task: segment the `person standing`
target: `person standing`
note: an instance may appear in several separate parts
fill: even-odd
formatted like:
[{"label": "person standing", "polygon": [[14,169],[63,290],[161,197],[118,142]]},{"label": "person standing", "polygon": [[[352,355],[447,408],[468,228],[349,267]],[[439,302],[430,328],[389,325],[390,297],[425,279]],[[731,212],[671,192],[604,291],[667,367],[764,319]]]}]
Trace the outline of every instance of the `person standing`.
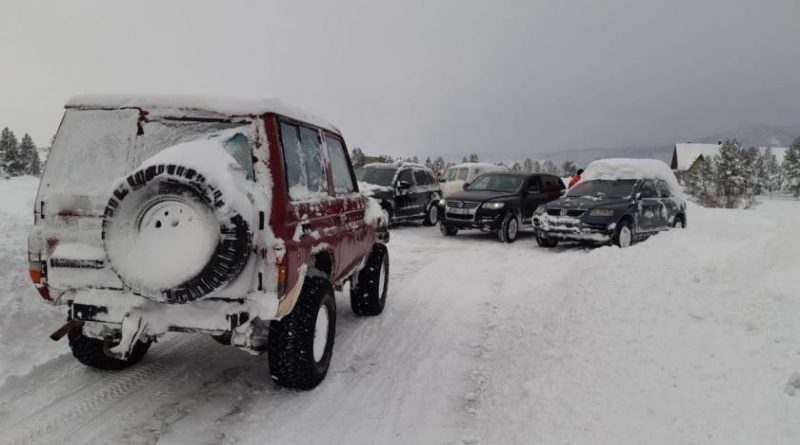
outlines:
[{"label": "person standing", "polygon": [[582,174],[584,170],[582,169],[578,169],[575,175],[570,181],[568,187],[569,188],[571,188],[581,180],[581,174]]}]

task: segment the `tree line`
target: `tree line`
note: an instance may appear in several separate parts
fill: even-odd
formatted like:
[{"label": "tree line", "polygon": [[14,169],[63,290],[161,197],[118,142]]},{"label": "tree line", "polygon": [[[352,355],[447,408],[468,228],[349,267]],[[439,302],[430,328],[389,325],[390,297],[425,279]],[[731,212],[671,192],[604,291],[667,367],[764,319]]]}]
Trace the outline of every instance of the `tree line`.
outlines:
[{"label": "tree line", "polygon": [[6,178],[26,175],[39,176],[41,173],[41,163],[37,149],[31,137],[26,133],[19,142],[16,136],[7,126],[0,134],[0,175]]},{"label": "tree line", "polygon": [[727,140],[720,146],[719,153],[713,157],[700,160],[688,173],[685,179],[688,193],[701,204],[710,207],[722,207],[727,208],[750,207],[756,195],[783,191],[792,194],[795,198],[800,197],[800,138],[796,138],[786,152],[783,162],[779,164],[775,155],[770,147],[763,150],[755,147],[744,148],[738,140],[734,139]]},{"label": "tree line", "polygon": [[[511,171],[519,171],[535,173],[545,173],[563,176],[574,176],[579,168],[575,162],[570,160],[563,162],[560,166],[549,160],[545,161],[538,161],[527,158],[521,162],[514,162],[510,165],[500,162],[495,162],[494,164],[508,167]],[[455,162],[447,162],[440,156],[434,158],[428,157],[422,162],[416,155],[405,159],[399,158],[396,160],[403,160],[424,165],[435,172],[441,172],[450,167],[458,164]],[[355,168],[363,167],[367,162],[367,158],[362,149],[356,146],[352,151],[351,158]],[[480,162],[479,156],[473,153],[462,158],[461,163]],[[378,157],[378,162],[387,163],[391,163],[395,161],[394,157],[382,155]]]}]

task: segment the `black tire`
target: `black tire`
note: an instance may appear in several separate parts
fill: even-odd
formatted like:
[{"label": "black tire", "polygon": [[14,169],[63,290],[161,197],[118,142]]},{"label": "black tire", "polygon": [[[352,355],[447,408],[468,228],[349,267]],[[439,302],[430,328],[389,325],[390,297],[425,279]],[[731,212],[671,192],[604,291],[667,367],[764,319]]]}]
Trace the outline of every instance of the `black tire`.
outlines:
[{"label": "black tire", "polygon": [[[323,278],[307,276],[300,296],[292,312],[279,321],[270,321],[267,349],[271,376],[278,385],[289,388],[303,390],[313,389],[324,380],[330,364],[334,342],[336,318],[336,308],[333,290],[329,281]],[[323,307],[328,316],[327,341],[320,357],[316,359],[314,346],[317,319]]]},{"label": "black tire", "polygon": [[[128,176],[113,193],[104,212],[103,229],[102,235],[108,263],[122,281],[137,294],[162,302],[176,304],[191,302],[227,285],[236,278],[243,269],[251,252],[252,234],[248,222],[239,214],[230,210],[223,215],[218,211],[230,198],[208,181],[205,176],[195,170],[175,165],[157,165],[141,169]],[[152,288],[146,279],[124,267],[132,249],[146,230],[173,230],[178,225],[176,217],[164,217],[163,229],[160,219],[156,218],[154,223],[149,214],[165,206],[182,206],[196,213],[197,223],[190,218],[184,224],[205,225],[209,237],[216,235],[216,239],[207,238],[207,258],[202,268],[187,268],[186,276],[163,288]]]},{"label": "black tire", "polygon": [[[621,248],[626,248],[632,246],[634,233],[630,220],[624,218],[617,226],[612,239],[612,243],[617,246]],[[630,235],[630,239],[626,242],[625,237],[621,235],[627,227],[629,231]]]},{"label": "black tire", "polygon": [[536,237],[537,244],[541,247],[546,248],[553,248],[557,246],[559,241],[556,239],[551,239],[544,237],[541,235],[537,234]]},{"label": "black tire", "polygon": [[439,210],[437,202],[433,201],[429,206],[423,220],[423,226],[434,226],[439,220]]},{"label": "black tire", "polygon": [[446,225],[444,222],[440,222],[440,232],[445,236],[454,236],[458,233],[459,229],[458,228]]},{"label": "black tire", "polygon": [[146,342],[137,341],[132,351],[128,360],[121,360],[107,356],[104,352],[104,342],[105,341],[85,336],[82,332],[80,328],[71,330],[68,334],[68,342],[73,355],[79,362],[85,365],[96,369],[118,371],[134,365],[140,361],[146,354],[152,342]]},{"label": "black tire", "polygon": [[504,243],[513,243],[517,238],[519,230],[519,220],[516,213],[510,212],[506,214],[497,232],[499,240]]},{"label": "black tire", "polygon": [[384,308],[388,292],[389,278],[389,253],[385,245],[375,243],[364,268],[358,273],[357,284],[351,285],[350,296],[351,306],[354,313],[360,316],[372,316],[380,314]]},{"label": "black tire", "polygon": [[685,228],[685,222],[684,218],[680,215],[679,215],[674,218],[674,219],[672,227],[674,228],[681,229]]}]

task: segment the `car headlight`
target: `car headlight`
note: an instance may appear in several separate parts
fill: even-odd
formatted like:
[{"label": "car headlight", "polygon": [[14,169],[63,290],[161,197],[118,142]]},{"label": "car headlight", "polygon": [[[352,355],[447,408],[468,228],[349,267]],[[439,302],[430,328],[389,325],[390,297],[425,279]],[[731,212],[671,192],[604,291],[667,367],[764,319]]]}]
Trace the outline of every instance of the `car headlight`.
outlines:
[{"label": "car headlight", "polygon": [[503,208],[505,204],[502,202],[488,202],[490,203],[485,203],[484,202],[483,207],[487,209],[495,210]]},{"label": "car headlight", "polygon": [[613,210],[605,209],[594,209],[590,211],[589,216],[602,217],[610,217],[614,215],[614,211]]},{"label": "car headlight", "polygon": [[545,206],[538,206],[535,211],[534,214],[539,215],[543,214],[547,211],[546,210]]},{"label": "car headlight", "polygon": [[441,206],[445,206],[446,204],[446,200],[443,198],[439,200],[438,204]]}]

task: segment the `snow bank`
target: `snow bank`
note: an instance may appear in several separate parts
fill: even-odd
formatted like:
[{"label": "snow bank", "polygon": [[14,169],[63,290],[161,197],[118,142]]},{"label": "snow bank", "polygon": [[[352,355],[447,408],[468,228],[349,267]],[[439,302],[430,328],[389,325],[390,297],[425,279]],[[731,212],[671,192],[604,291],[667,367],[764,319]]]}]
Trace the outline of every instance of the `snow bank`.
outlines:
[{"label": "snow bank", "polygon": [[666,182],[674,196],[683,196],[682,190],[676,179],[674,174],[667,164],[662,161],[651,159],[640,159],[612,158],[593,161],[587,166],[581,177],[581,181],[598,180],[643,179],[659,179]]}]

